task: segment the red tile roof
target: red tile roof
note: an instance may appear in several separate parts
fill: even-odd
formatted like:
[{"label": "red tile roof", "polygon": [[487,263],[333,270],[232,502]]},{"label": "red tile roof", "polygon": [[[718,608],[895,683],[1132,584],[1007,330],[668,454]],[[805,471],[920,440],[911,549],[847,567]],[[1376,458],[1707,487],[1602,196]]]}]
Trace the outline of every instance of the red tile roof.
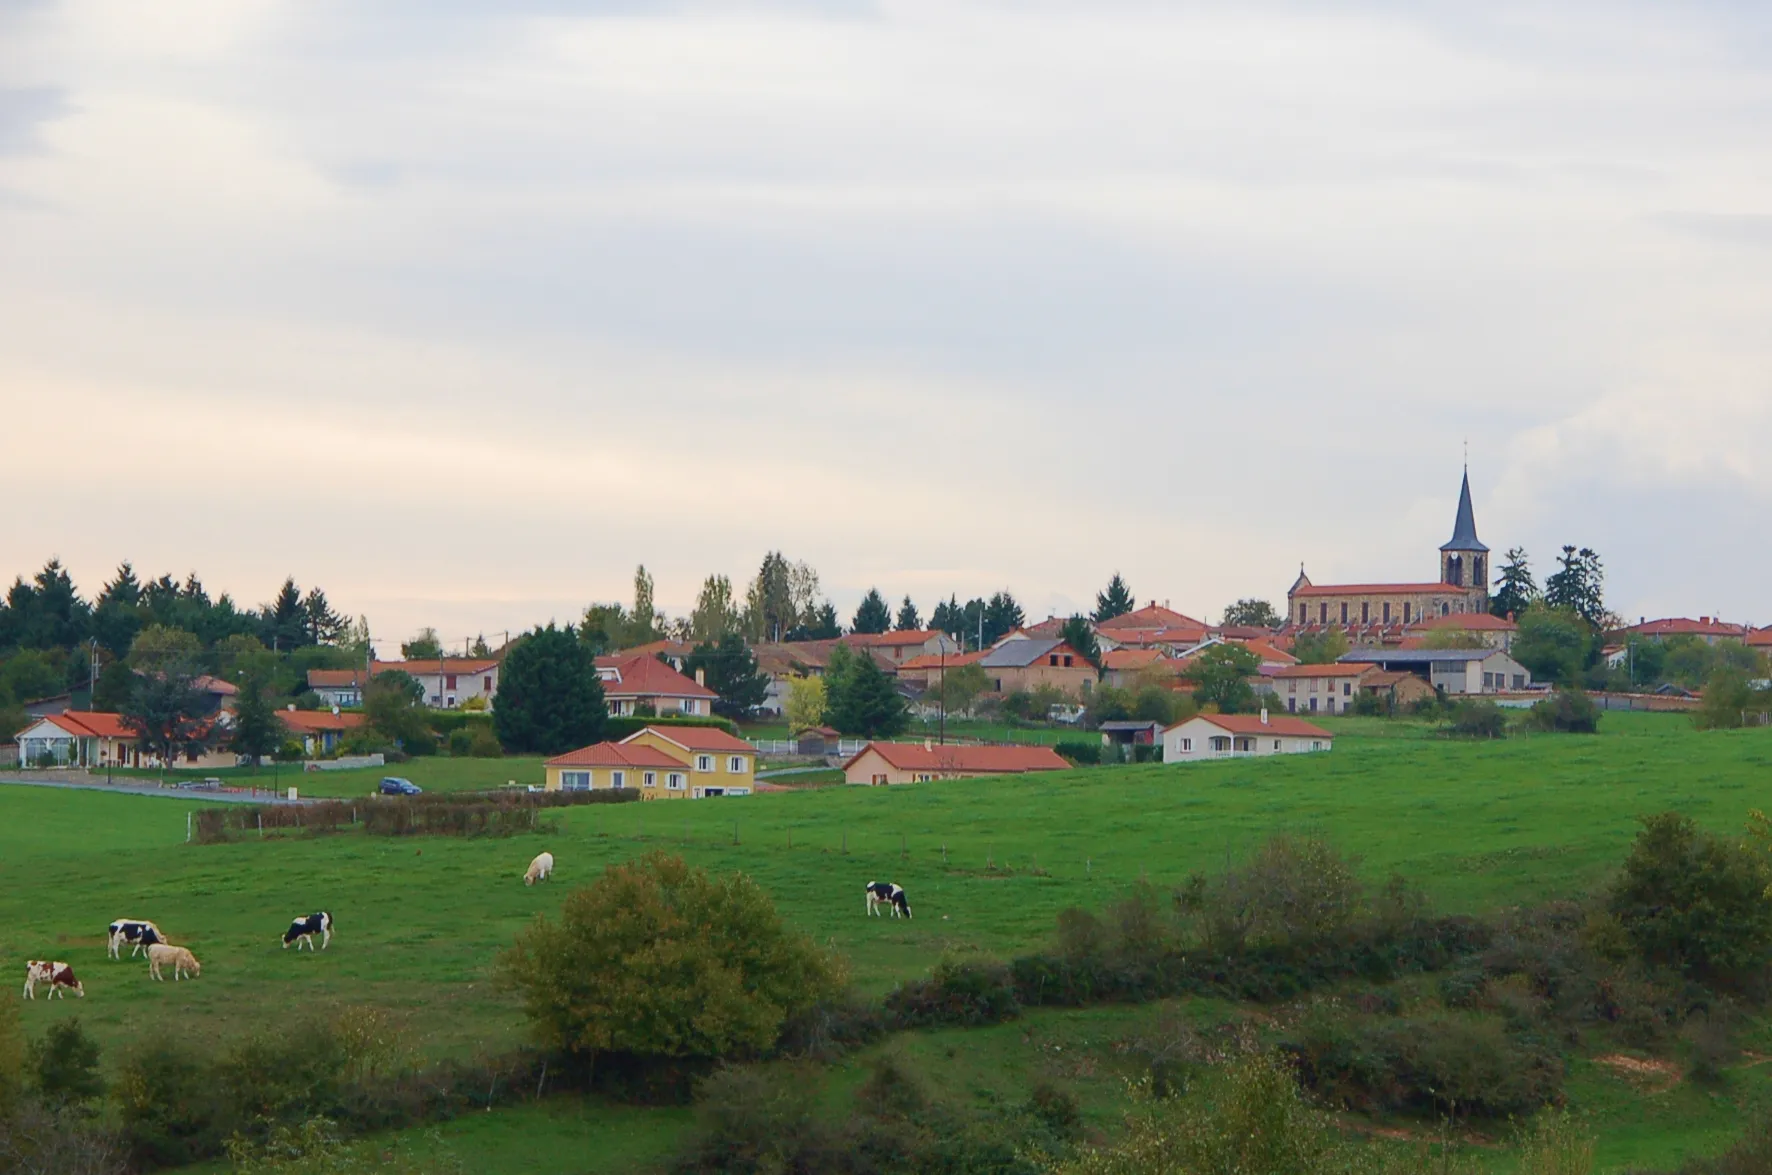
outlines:
[{"label": "red tile roof", "polygon": [[399,670],[414,676],[425,675],[451,674],[468,675],[498,669],[498,660],[483,658],[445,658],[440,661],[436,659],[396,661],[387,662],[377,661],[373,663],[373,673],[377,675],[385,672]]},{"label": "red tile roof", "polygon": [[875,634],[850,633],[839,639],[844,643],[865,647],[883,646],[921,645],[943,635],[935,630],[896,630]]},{"label": "red tile roof", "polygon": [[1164,627],[1112,628],[1103,628],[1099,634],[1105,640],[1120,645],[1183,644],[1199,644],[1208,638],[1208,630],[1204,627],[1162,626]]},{"label": "red tile roof", "polygon": [[1518,624],[1513,620],[1484,613],[1455,613],[1444,617],[1437,617],[1414,623],[1410,627],[1431,630],[1445,629],[1471,631],[1518,631]]},{"label": "red tile roof", "polygon": [[595,658],[599,670],[613,670],[620,680],[605,680],[603,686],[606,697],[625,698],[637,697],[716,698],[716,693],[651,656],[620,654]]},{"label": "red tile roof", "polygon": [[680,770],[685,766],[682,762],[655,748],[643,745],[629,746],[607,741],[575,750],[547,760],[544,765],[548,767],[626,767]]},{"label": "red tile roof", "polygon": [[1168,659],[1161,650],[1122,648],[1109,651],[1102,656],[1102,667],[1107,670],[1134,670],[1155,664],[1166,662]]},{"label": "red tile roof", "polygon": [[1244,647],[1259,656],[1264,664],[1289,665],[1296,664],[1297,660],[1294,656],[1265,640],[1250,639],[1242,642]]},{"label": "red tile roof", "polygon": [[1231,734],[1244,735],[1276,735],[1291,737],[1333,738],[1330,732],[1300,719],[1285,715],[1270,714],[1266,723],[1257,715],[1203,714],[1187,721],[1205,721]]},{"label": "red tile roof", "polygon": [[1031,771],[1068,769],[1071,765],[1050,747],[937,745],[926,748],[923,744],[871,742],[844,764],[845,769],[873,749],[891,766],[900,770],[945,772],[994,773],[1018,773]]},{"label": "red tile roof", "polygon": [[1669,618],[1647,621],[1622,631],[1644,636],[1665,636],[1684,635],[1740,638],[1748,634],[1747,626],[1723,622],[1707,616],[1696,620],[1685,618]]},{"label": "red tile roof", "polygon": [[1203,629],[1207,627],[1204,623],[1155,603],[1100,623],[1097,630],[1111,632],[1116,629],[1139,628],[1172,628]]},{"label": "red tile roof", "polygon": [[728,733],[721,728],[683,725],[647,726],[622,740],[624,744],[633,742],[648,732],[691,751],[706,752],[734,752],[755,753],[755,748],[747,742]]},{"label": "red tile roof", "polygon": [[1045,620],[1031,625],[1024,626],[1019,630],[1031,639],[1057,639],[1061,637],[1064,628],[1069,619],[1050,616]]},{"label": "red tile roof", "polygon": [[1356,676],[1377,667],[1370,663],[1345,662],[1330,664],[1295,664],[1274,669],[1271,676],[1277,678],[1314,678]]},{"label": "red tile roof", "polygon": [[695,646],[689,642],[661,639],[620,651],[619,655],[626,657],[639,655],[654,656],[661,654],[687,659],[694,651]]},{"label": "red tile roof", "polygon": [[210,675],[199,675],[192,679],[192,686],[202,692],[223,696],[232,696],[237,695],[239,691],[237,686],[218,677]]},{"label": "red tile roof", "polygon": [[1758,647],[1772,647],[1772,626],[1752,631],[1746,636],[1746,643],[1751,646]]},{"label": "red tile roof", "polygon": [[50,716],[46,719],[77,737],[92,737],[129,740],[139,737],[138,733],[124,724],[121,715],[110,712],[69,710],[57,715]]},{"label": "red tile roof", "polygon": [[1464,594],[1471,590],[1443,582],[1436,583],[1355,584],[1341,585],[1308,585],[1297,589],[1292,595],[1299,598],[1325,596],[1360,595]]},{"label": "red tile roof", "polygon": [[310,688],[329,688],[360,687],[363,683],[365,669],[310,669],[307,674],[307,683]]},{"label": "red tile roof", "polygon": [[944,656],[939,654],[921,654],[905,661],[898,666],[901,673],[905,671],[933,669],[941,670],[944,666],[949,669],[976,662],[985,656],[986,651],[976,651],[967,653],[949,653]]},{"label": "red tile roof", "polygon": [[277,716],[284,726],[297,733],[313,733],[356,729],[365,725],[365,716],[360,713],[333,713],[328,710],[317,711],[279,710]]}]

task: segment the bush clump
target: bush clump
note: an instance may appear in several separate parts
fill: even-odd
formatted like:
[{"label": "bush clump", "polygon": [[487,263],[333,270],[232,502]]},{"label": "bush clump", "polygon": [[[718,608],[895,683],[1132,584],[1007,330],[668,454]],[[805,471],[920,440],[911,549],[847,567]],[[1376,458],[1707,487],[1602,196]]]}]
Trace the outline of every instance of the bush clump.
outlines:
[{"label": "bush clump", "polygon": [[1559,688],[1546,698],[1533,706],[1529,712],[1532,725],[1539,730],[1563,733],[1597,733],[1601,712],[1590,696],[1583,690]]},{"label": "bush clump", "polygon": [[1458,702],[1452,709],[1449,729],[1454,735],[1476,738],[1504,738],[1506,734],[1506,716],[1499,706],[1488,700],[1466,700]]},{"label": "bush clump", "polygon": [[898,1027],[909,1028],[932,1026],[983,1026],[1017,1018],[1021,1009],[1013,974],[1008,966],[994,963],[962,963],[944,959],[927,979],[905,983],[891,992],[885,1000],[885,1012]]},{"label": "bush clump", "polygon": [[1772,904],[1764,898],[1772,884],[1772,868],[1764,855],[1753,847],[1700,831],[1690,818],[1671,812],[1645,818],[1621,873],[1608,894],[1609,910],[1646,963],[1674,968],[1701,982],[1733,987],[1762,985],[1772,953]]}]

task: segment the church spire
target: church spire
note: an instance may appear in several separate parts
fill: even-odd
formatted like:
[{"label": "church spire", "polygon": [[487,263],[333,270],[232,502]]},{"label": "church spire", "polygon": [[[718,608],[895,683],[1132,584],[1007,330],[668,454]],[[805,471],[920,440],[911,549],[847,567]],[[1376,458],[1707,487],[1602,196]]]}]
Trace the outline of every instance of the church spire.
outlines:
[{"label": "church spire", "polygon": [[1452,538],[1440,548],[1442,552],[1466,552],[1487,553],[1489,548],[1479,540],[1476,531],[1467,465],[1464,474]]}]

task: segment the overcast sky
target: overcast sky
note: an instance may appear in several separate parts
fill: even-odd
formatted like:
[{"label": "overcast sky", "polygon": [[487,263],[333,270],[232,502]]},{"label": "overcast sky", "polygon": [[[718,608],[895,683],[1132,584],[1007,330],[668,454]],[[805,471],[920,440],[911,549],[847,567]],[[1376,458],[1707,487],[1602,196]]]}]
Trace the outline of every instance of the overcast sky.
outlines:
[{"label": "overcast sky", "polygon": [[870,584],[920,603],[1011,587],[1035,618],[1084,606],[1116,567],[1138,593],[1207,619],[1245,594],[1280,600],[1302,561],[1316,581],[1432,578],[1451,523],[1466,439],[1481,537],[1497,551],[1523,544],[1542,573],[1564,541],[1599,548],[1618,612],[1772,619],[1772,7],[1761,3],[1075,0],[791,0],[717,3],[418,0],[0,0],[0,390],[7,412],[0,570],[30,572],[58,554],[91,593],[123,557],[262,602],[288,572],[391,637],[434,623],[449,639],[575,617],[587,601],[627,597],[635,563],[652,568],[666,609],[685,610],[709,571],[746,581],[768,548],[814,564],[845,617]]}]

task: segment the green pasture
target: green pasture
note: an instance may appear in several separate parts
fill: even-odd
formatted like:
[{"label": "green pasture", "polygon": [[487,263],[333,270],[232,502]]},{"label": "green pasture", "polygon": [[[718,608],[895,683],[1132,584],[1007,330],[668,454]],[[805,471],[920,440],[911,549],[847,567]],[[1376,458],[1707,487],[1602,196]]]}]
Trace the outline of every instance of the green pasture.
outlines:
[{"label": "green pasture", "polygon": [[[507,839],[270,838],[216,846],[185,845],[186,816],[202,797],[145,797],[0,786],[0,964],[21,983],[25,958],[65,959],[85,980],[88,998],[26,1005],[27,1027],[77,1014],[112,1050],[148,1032],[219,1040],[309,1011],[367,1002],[398,1013],[428,1056],[501,1049],[521,1040],[522,1016],[492,967],[496,954],[530,917],[555,910],[571,886],[593,880],[605,865],[659,848],[713,869],[745,871],[767,889],[789,920],[850,958],[858,988],[875,995],[948,955],[1007,956],[1039,945],[1064,906],[1101,904],[1140,876],[1162,885],[1223,866],[1277,830],[1320,832],[1357,855],[1374,881],[1398,871],[1425,887],[1441,909],[1478,911],[1585,891],[1603,879],[1625,852],[1639,815],[1676,807],[1716,830],[1738,829],[1750,808],[1772,808],[1772,730],[1696,733],[1682,716],[1608,715],[1601,736],[1534,736],[1494,742],[1445,742],[1409,725],[1348,726],[1331,754],[1180,766],[1133,766],[889,788],[821,788],[736,799],[584,807],[550,812],[556,831]],[[446,1126],[464,1147],[561,1136],[559,1166],[473,1165],[475,1170],[604,1170],[585,1156],[600,1140],[636,1158],[678,1130],[681,1117],[554,1102]],[[1734,1108],[1693,1092],[1666,1115],[1691,1125],[1651,1130],[1625,1104],[1613,1078],[1597,1072],[1573,1083],[1577,1099],[1618,1123],[1605,1152],[1661,1159],[1664,1142],[1722,1137],[1738,1122]],[[104,926],[118,916],[150,918],[204,962],[202,979],[154,984],[142,963],[105,960]],[[949,1035],[960,1057],[977,1057],[980,1089],[1011,1096],[1030,1069],[988,1051],[1041,1025],[1107,1013],[1057,1013],[985,1033],[919,1034],[882,1047],[921,1048]],[[422,759],[397,769],[429,789],[523,780],[519,760]],[[338,924],[331,950],[316,954],[281,949],[279,937],[293,915],[327,908]],[[887,878],[905,886],[917,917],[910,922],[864,917],[862,884]],[[557,856],[556,880],[530,890],[520,880],[527,861],[544,847]]]}]

